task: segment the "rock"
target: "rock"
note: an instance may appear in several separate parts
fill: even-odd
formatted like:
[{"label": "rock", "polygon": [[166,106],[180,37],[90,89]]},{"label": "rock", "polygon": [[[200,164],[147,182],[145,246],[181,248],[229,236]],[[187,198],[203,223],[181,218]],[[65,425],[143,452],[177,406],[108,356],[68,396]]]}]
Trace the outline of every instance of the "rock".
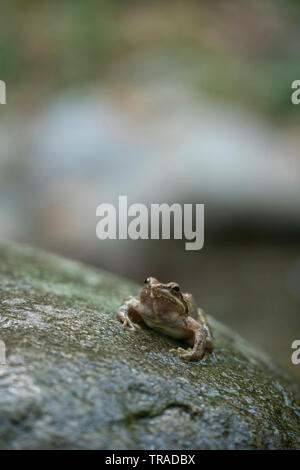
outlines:
[{"label": "rock", "polygon": [[138,286],[101,271],[24,246],[9,244],[0,244],[0,338],[6,345],[6,365],[0,367],[0,448],[5,449],[268,449],[300,449],[300,404],[295,386],[290,378],[267,358],[221,324],[210,317],[216,339],[216,361],[211,357],[201,363],[185,363],[167,351],[172,347],[177,347],[179,343],[146,328],[137,333],[123,329],[114,317],[117,307],[124,296],[139,292]]}]

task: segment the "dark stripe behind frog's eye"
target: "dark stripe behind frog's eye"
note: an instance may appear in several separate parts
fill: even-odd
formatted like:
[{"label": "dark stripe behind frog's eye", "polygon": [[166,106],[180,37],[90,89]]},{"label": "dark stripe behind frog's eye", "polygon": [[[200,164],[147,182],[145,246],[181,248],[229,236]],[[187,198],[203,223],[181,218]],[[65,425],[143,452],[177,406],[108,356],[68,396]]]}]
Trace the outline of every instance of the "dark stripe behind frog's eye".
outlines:
[{"label": "dark stripe behind frog's eye", "polygon": [[178,284],[175,284],[172,286],[172,290],[176,292],[179,292],[180,290],[180,288]]}]

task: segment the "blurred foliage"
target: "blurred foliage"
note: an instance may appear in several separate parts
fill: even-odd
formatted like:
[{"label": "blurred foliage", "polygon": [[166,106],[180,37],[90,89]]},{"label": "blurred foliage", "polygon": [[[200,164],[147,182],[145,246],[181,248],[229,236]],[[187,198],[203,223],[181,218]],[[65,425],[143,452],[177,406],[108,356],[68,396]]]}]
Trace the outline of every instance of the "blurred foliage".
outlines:
[{"label": "blurred foliage", "polygon": [[274,116],[296,113],[289,100],[291,82],[300,77],[299,44],[300,34],[298,26],[300,17],[300,2],[295,0],[231,0],[195,1],[148,1],[70,0],[5,0],[1,6],[0,75],[9,83],[11,96],[15,93],[38,93],[43,96],[61,89],[106,79],[115,79],[115,65],[126,61],[136,55],[155,54],[170,67],[163,71],[184,80],[196,90],[206,90],[213,95],[224,99],[235,100]]}]

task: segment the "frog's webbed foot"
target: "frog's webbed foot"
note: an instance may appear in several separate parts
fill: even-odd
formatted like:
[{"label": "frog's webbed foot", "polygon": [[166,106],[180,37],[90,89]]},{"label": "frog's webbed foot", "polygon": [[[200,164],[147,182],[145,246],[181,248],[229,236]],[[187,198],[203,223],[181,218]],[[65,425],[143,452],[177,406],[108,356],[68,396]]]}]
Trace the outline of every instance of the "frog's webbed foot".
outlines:
[{"label": "frog's webbed foot", "polygon": [[132,316],[136,318],[138,317],[140,318],[136,309],[137,309],[138,305],[138,299],[135,297],[127,297],[118,309],[116,317],[122,323],[122,327],[128,327],[130,330],[135,331],[141,327],[135,323],[131,320],[130,316]]},{"label": "frog's webbed foot", "polygon": [[204,355],[204,349],[203,347],[203,351],[197,350],[191,349],[193,350],[189,350],[181,348],[176,348],[178,349],[171,349],[169,352],[173,353],[178,354],[181,359],[191,361],[198,361],[202,359]]},{"label": "frog's webbed foot", "polygon": [[176,349],[174,348],[169,350],[170,353],[174,353],[178,355],[181,359],[192,360],[191,358],[192,354],[192,350],[184,349],[180,347]]},{"label": "frog's webbed foot", "polygon": [[177,348],[173,348],[169,350],[170,353],[174,353],[180,355],[184,354],[188,352],[189,351],[180,347],[179,348],[175,349]]}]

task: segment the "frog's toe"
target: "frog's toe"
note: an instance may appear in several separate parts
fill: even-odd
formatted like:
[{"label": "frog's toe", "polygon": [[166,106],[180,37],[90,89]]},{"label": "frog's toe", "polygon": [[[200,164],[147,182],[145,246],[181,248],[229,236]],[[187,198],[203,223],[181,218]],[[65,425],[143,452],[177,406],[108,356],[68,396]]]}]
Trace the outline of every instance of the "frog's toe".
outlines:
[{"label": "frog's toe", "polygon": [[176,349],[173,349],[175,348],[169,350],[169,352],[174,353],[180,355],[185,354],[186,352],[186,350],[180,347]]},{"label": "frog's toe", "polygon": [[128,318],[126,318],[122,324],[123,329],[124,328],[127,328],[133,331],[135,331],[141,328],[140,327],[140,326],[136,324],[135,324]]},{"label": "frog's toe", "polygon": [[199,353],[194,351],[189,348],[190,349],[177,348],[179,349],[171,349],[170,352],[178,354],[181,359],[189,361],[198,361],[202,359],[203,355],[199,355]]}]

